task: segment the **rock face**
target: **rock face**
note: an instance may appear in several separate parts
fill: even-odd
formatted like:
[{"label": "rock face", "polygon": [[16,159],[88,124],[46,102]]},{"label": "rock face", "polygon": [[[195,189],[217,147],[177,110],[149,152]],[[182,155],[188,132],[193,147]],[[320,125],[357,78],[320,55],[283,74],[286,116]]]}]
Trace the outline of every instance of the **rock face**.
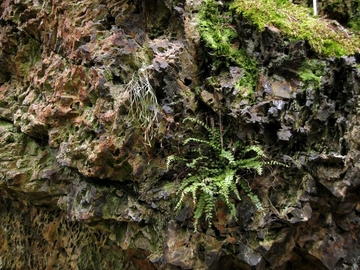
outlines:
[{"label": "rock face", "polygon": [[[261,33],[240,17],[232,26],[238,31],[238,44],[254,57],[261,68],[253,95],[242,98],[235,85],[243,72],[238,66],[226,66],[214,72],[207,68],[211,56],[202,46],[197,28],[196,14],[202,1],[166,0],[120,0],[42,1],[8,0],[2,2],[0,9],[0,64],[0,199],[0,269],[311,269],[357,269],[360,262],[360,200],[358,194],[360,186],[360,121],[359,92],[360,72],[358,56],[335,59],[316,59],[306,42],[285,40],[279,31],[270,27]],[[289,167],[273,167],[261,176],[251,175],[247,180],[265,208],[258,213],[253,203],[244,196],[242,201],[235,201],[239,220],[232,219],[225,205],[219,199],[211,228],[200,220],[198,231],[194,233],[192,213],[194,208],[190,202],[177,214],[173,210],[178,198],[176,192],[184,172],[175,169],[168,172],[165,159],[170,155],[184,153],[183,141],[199,129],[183,122],[185,117],[222,118],[239,140],[260,143],[269,155]]]}]

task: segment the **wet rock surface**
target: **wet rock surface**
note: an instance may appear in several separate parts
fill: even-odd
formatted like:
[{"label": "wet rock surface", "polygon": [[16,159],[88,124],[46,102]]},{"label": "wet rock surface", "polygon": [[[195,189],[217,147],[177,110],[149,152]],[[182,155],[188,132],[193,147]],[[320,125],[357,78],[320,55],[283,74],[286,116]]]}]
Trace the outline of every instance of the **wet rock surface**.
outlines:
[{"label": "wet rock surface", "polygon": [[[2,3],[0,9],[0,150],[0,221],[0,269],[179,269],[356,269],[360,263],[360,202],[359,198],[360,148],[359,88],[360,70],[357,57],[318,60],[305,42],[286,40],[277,29],[269,28],[260,33],[240,17],[233,25],[240,37],[238,42],[261,66],[255,91],[244,97],[235,84],[244,72],[237,66],[225,66],[218,70],[207,70],[205,57],[212,57],[202,46],[197,28],[196,14],[201,1],[97,1],[8,1]],[[247,180],[265,208],[260,213],[245,195],[236,204],[238,221],[231,217],[225,204],[218,199],[212,225],[209,229],[201,219],[196,234],[193,227],[193,207],[190,198],[178,214],[173,209],[178,200],[177,189],[183,176],[181,171],[166,171],[166,157],[183,152],[183,141],[195,131],[194,126],[183,122],[185,117],[222,118],[239,140],[260,143],[269,156],[289,166],[269,168],[262,176],[252,174]],[[302,80],[303,64],[308,60],[317,70],[308,67],[312,80]],[[147,107],[146,113],[135,109],[141,106]]]}]

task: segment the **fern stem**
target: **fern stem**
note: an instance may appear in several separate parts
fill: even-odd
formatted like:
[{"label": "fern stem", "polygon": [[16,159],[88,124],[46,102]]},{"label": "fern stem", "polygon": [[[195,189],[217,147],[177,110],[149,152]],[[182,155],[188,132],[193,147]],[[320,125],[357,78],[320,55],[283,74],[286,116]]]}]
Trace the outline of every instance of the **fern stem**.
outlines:
[{"label": "fern stem", "polygon": [[224,149],[223,136],[223,132],[222,119],[221,110],[219,110],[219,120],[220,136],[221,147],[222,151]]}]

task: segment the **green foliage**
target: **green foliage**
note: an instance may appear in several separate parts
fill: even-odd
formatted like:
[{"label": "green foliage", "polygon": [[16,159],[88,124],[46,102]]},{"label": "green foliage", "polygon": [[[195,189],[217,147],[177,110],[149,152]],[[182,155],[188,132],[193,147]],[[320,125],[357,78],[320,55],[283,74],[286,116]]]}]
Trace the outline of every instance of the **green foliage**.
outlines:
[{"label": "green foliage", "polygon": [[324,62],[317,60],[313,59],[315,60],[306,60],[302,65],[298,72],[298,73],[303,84],[306,86],[310,84],[313,84],[315,89],[319,88],[321,83],[322,76],[324,75],[324,70],[326,66]]},{"label": "green foliage", "polygon": [[280,29],[286,35],[297,40],[307,40],[314,50],[319,54],[325,56],[334,56],[339,57],[343,55],[351,55],[360,52],[360,39],[358,35],[353,35],[335,21],[318,18],[311,15],[311,9],[291,3],[291,1],[255,0],[235,0],[231,7],[238,13],[241,14],[250,21],[253,22],[261,31],[267,26],[274,26]]},{"label": "green foliage", "polygon": [[[353,16],[349,23],[349,25],[353,31],[357,32],[358,35],[360,31],[360,13],[358,14]],[[360,7],[360,4],[359,5]]]},{"label": "green foliage", "polygon": [[288,0],[276,0],[276,4],[280,6],[281,6],[288,3],[290,1]]},{"label": "green foliage", "polygon": [[135,120],[138,125],[144,132],[144,142],[151,146],[151,142],[154,133],[153,128],[156,119],[157,114],[159,111],[159,107],[156,96],[145,71],[139,71],[139,74],[134,74],[131,79],[128,83],[125,88],[130,94],[130,101],[129,114],[133,120]]},{"label": "green foliage", "polygon": [[265,155],[261,148],[256,145],[241,147],[239,142],[232,143],[224,141],[230,147],[224,148],[222,134],[219,130],[214,127],[210,127],[201,121],[191,118],[187,118],[183,121],[190,121],[202,126],[207,130],[207,139],[193,138],[189,138],[185,140],[184,145],[196,145],[198,147],[192,152],[193,156],[189,159],[180,158],[175,156],[169,156],[167,161],[168,168],[172,162],[186,162],[186,165],[190,172],[182,182],[179,188],[180,197],[175,209],[178,210],[181,206],[186,194],[191,194],[195,206],[194,215],[194,226],[196,231],[198,222],[202,215],[205,214],[205,218],[210,225],[217,199],[219,198],[226,203],[230,210],[230,214],[236,218],[236,211],[235,206],[230,197],[232,192],[239,201],[241,199],[237,187],[238,183],[260,211],[262,207],[259,199],[251,190],[247,182],[238,175],[241,171],[248,170],[255,170],[258,174],[262,174],[264,166],[268,164],[272,165],[280,163],[274,161],[270,162],[264,161]]},{"label": "green foliage", "polygon": [[210,50],[211,57],[214,61],[213,68],[215,71],[219,66],[224,64],[228,65],[236,65],[243,69],[244,73],[237,85],[237,87],[243,88],[243,87],[251,91],[256,84],[256,80],[258,72],[256,61],[247,56],[245,50],[239,48],[239,44],[235,43],[238,36],[235,28],[231,25],[233,18],[232,14],[227,5],[223,5],[220,1],[209,0],[205,0],[201,8],[198,16],[199,22],[199,28],[201,36],[206,48]]}]

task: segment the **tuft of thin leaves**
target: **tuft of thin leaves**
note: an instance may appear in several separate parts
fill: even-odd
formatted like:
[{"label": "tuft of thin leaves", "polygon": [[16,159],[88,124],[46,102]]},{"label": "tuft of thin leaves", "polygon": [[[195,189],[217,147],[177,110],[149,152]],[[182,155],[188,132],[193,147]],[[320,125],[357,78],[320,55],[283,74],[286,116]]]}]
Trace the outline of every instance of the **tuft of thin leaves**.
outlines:
[{"label": "tuft of thin leaves", "polygon": [[146,144],[150,145],[153,138],[153,127],[156,120],[157,115],[159,111],[159,107],[155,93],[150,83],[147,75],[145,71],[139,71],[139,74],[133,74],[132,79],[126,84],[125,90],[129,92],[130,96],[130,100],[129,115],[137,122],[139,126],[144,132],[144,140]]}]

